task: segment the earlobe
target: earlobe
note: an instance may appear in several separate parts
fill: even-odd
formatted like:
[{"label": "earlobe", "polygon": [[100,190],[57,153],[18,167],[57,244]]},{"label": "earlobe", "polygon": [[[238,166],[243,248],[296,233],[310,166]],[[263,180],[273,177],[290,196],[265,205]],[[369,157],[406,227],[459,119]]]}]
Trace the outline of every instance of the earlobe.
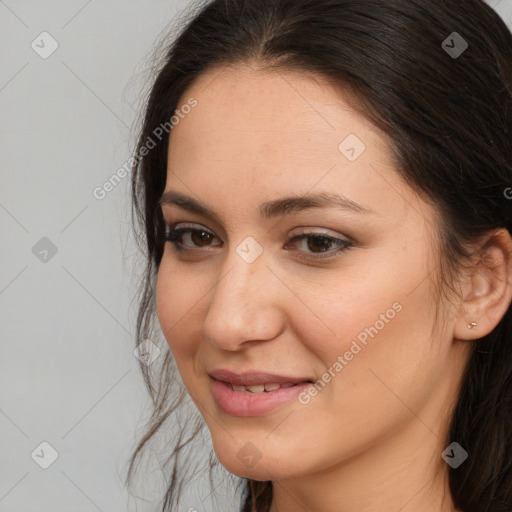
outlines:
[{"label": "earlobe", "polygon": [[498,324],[511,306],[512,296],[512,240],[509,232],[505,229],[499,229],[490,236],[484,246],[475,255],[476,260],[470,278],[463,288],[463,296],[460,301],[458,315],[454,328],[454,337],[463,340],[472,340],[482,338],[491,332]]}]

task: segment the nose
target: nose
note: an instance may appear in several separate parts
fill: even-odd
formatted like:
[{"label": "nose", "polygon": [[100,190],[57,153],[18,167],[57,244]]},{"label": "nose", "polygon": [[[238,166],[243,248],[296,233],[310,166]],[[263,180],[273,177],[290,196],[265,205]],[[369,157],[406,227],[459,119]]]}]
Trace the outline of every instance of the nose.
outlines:
[{"label": "nose", "polygon": [[283,285],[276,276],[267,266],[268,261],[265,257],[265,250],[253,263],[248,263],[236,252],[234,247],[225,261],[217,284],[212,291],[211,302],[203,324],[203,332],[206,338],[219,349],[231,351],[241,350],[253,342],[269,341],[277,337],[283,329],[285,316],[281,308],[286,297],[282,297],[283,292]]}]

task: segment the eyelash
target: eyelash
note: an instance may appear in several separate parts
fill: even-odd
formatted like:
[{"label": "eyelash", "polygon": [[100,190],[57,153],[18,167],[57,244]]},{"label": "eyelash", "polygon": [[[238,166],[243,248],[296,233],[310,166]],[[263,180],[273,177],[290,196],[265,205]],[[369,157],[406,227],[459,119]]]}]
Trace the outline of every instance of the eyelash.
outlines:
[{"label": "eyelash", "polygon": [[[315,238],[325,239],[332,243],[342,245],[337,249],[317,253],[313,252],[308,252],[314,256],[300,257],[304,259],[317,260],[327,258],[333,258],[339,256],[344,252],[354,246],[351,242],[327,235],[323,233],[307,232],[292,237],[286,244],[295,242],[302,239]],[[164,240],[170,242],[177,253],[193,253],[201,250],[201,248],[194,249],[183,245],[182,238],[185,233],[203,232],[215,237],[215,235],[206,229],[200,229],[188,227],[180,228],[167,227]]]}]

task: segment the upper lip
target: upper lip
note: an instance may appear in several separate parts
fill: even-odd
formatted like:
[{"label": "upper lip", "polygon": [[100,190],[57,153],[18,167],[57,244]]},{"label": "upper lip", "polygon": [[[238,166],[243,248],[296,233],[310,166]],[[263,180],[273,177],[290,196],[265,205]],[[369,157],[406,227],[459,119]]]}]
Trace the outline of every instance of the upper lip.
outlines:
[{"label": "upper lip", "polygon": [[209,375],[216,380],[239,386],[246,386],[266,384],[274,383],[281,384],[291,383],[295,384],[305,382],[312,382],[310,379],[301,377],[291,377],[254,371],[241,372],[237,373],[227,369],[217,369],[208,372]]}]

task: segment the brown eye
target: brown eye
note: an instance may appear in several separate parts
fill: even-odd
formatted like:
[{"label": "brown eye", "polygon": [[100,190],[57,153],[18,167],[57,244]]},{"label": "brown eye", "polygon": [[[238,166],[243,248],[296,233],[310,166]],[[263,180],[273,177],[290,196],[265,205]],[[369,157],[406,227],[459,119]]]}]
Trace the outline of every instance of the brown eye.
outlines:
[{"label": "brown eye", "polygon": [[330,249],[332,243],[332,239],[324,236],[312,236],[308,238],[307,247],[313,252],[324,252]]},{"label": "brown eye", "polygon": [[211,233],[205,231],[197,230],[191,230],[190,233],[191,235],[191,239],[194,244],[200,247],[207,245],[212,240],[213,236]]},{"label": "brown eye", "polygon": [[287,245],[294,244],[299,248],[297,252],[299,254],[303,254],[299,257],[306,259],[317,259],[334,257],[339,255],[346,250],[352,248],[352,242],[342,239],[325,235],[322,233],[303,233],[303,234],[295,236],[289,241]]},{"label": "brown eye", "polygon": [[197,229],[188,227],[180,228],[174,228],[168,227],[167,231],[165,235],[165,240],[171,242],[177,251],[193,250],[211,246],[222,245],[222,242],[218,243],[212,243],[217,237],[212,233],[204,229]]}]

